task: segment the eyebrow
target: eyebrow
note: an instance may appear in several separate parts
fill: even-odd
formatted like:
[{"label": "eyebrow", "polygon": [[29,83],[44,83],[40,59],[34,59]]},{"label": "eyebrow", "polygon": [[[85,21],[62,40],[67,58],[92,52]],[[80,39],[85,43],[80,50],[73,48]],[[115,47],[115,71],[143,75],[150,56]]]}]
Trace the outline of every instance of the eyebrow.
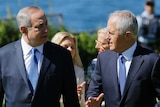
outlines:
[{"label": "eyebrow", "polygon": [[107,30],[105,31],[110,32],[108,33],[114,35],[115,31],[111,31]]}]

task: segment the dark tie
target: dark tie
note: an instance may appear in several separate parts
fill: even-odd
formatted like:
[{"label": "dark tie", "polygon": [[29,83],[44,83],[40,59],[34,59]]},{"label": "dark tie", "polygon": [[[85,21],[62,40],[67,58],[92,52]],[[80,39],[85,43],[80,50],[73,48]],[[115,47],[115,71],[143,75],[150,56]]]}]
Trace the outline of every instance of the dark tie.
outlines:
[{"label": "dark tie", "polygon": [[125,59],[123,55],[121,53],[119,56],[119,60],[118,58],[119,62],[119,76],[120,90],[122,96],[123,94],[124,89],[125,85],[126,79],[126,74],[125,63]]},{"label": "dark tie", "polygon": [[33,48],[31,51],[31,56],[30,65],[30,69],[28,75],[30,81],[33,89],[33,93],[35,89],[37,84],[38,76],[38,61],[36,56],[36,52],[38,52],[36,48]]}]

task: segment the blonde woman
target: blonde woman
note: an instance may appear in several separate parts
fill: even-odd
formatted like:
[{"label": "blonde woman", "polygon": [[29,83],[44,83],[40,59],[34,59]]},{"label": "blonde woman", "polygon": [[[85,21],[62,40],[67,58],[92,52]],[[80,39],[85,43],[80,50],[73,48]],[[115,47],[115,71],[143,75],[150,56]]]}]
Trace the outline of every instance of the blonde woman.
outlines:
[{"label": "blonde woman", "polygon": [[83,107],[85,102],[85,95],[84,84],[85,86],[84,78],[84,74],[83,65],[80,58],[78,50],[78,44],[76,39],[74,35],[68,32],[59,32],[55,34],[51,41],[52,42],[61,46],[65,48],[71,52],[71,54],[74,65],[75,72],[77,84],[77,91],[80,103],[81,103],[81,107]]}]

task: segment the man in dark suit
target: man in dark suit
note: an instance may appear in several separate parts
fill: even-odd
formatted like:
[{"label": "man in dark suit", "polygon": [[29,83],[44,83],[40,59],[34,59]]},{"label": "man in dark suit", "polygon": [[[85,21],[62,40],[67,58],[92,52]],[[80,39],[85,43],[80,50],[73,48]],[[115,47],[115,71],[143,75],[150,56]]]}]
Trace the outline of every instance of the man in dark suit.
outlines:
[{"label": "man in dark suit", "polygon": [[[3,98],[5,102],[5,107],[61,107],[59,102],[61,94],[63,94],[64,102],[64,107],[80,107],[77,94],[77,88],[76,81],[73,64],[70,52],[60,46],[47,41],[48,37],[48,28],[47,21],[44,11],[39,8],[35,6],[29,6],[20,10],[17,16],[17,20],[20,32],[22,33],[22,38],[19,40],[9,44],[5,46],[0,49],[0,103],[0,107],[2,107]],[[37,65],[32,68],[30,64],[31,62],[31,51],[33,47],[36,50],[34,54],[34,60],[36,60]],[[36,72],[37,69],[37,75],[31,75],[34,77],[29,78],[32,71]],[[33,69],[37,67],[34,71]],[[33,80],[35,84],[32,83]],[[35,78],[38,77],[38,79]]]},{"label": "man in dark suit", "polygon": [[[156,98],[160,99],[160,59],[159,55],[149,50],[142,47],[137,43],[137,39],[138,27],[136,18],[131,12],[126,10],[117,11],[109,15],[108,23],[106,28],[108,33],[107,33],[106,37],[109,43],[110,49],[102,53],[98,56],[95,74],[90,83],[89,90],[88,88],[87,96],[86,107],[98,107],[104,95],[104,98],[106,103],[106,107],[158,107],[160,106],[156,99]],[[123,58],[123,60],[119,59],[121,55]],[[123,70],[119,69],[123,66],[124,68]],[[123,71],[125,74],[122,76]],[[118,65],[121,64],[122,66]]]}]

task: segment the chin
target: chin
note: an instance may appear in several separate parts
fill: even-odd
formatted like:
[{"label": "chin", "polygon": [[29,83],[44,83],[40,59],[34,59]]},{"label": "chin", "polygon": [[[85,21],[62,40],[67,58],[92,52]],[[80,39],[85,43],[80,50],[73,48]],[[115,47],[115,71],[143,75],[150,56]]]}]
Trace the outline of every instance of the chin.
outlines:
[{"label": "chin", "polygon": [[102,51],[99,51],[98,54],[102,53]]},{"label": "chin", "polygon": [[116,49],[111,47],[110,47],[109,51],[110,50],[114,51]]}]

